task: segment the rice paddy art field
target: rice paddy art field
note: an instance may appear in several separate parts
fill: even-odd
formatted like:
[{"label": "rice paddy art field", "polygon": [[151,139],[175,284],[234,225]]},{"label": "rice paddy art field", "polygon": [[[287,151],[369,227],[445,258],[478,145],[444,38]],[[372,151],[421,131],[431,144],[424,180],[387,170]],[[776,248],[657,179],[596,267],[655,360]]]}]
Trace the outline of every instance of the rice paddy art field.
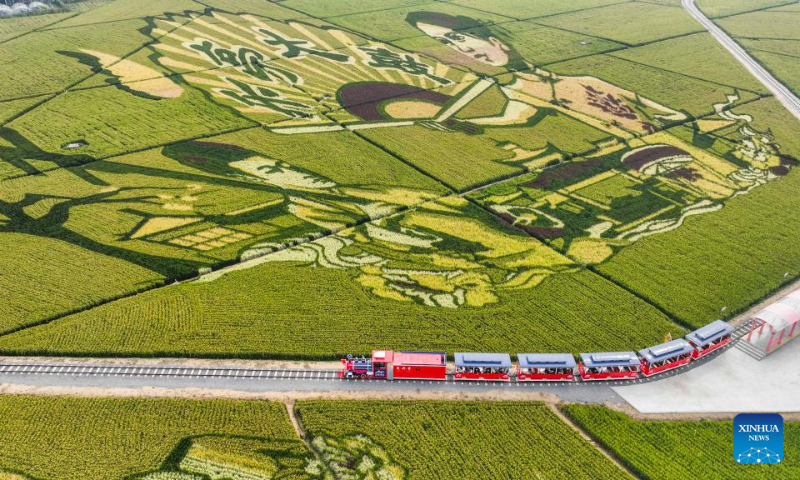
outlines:
[{"label": "rice paddy art field", "polygon": [[[319,359],[375,348],[564,351],[640,348],[714,319],[730,317],[797,276],[799,219],[792,205],[798,181],[798,122],[674,2],[584,0],[572,2],[361,0],[345,3],[328,1],[118,0],[74,3],[66,12],[0,19],[0,65],[13,65],[0,73],[0,251],[6,267],[0,274],[0,352],[10,354],[254,357]],[[757,2],[754,9],[710,0],[699,5],[773,69],[792,79],[794,5],[787,2]]]}]

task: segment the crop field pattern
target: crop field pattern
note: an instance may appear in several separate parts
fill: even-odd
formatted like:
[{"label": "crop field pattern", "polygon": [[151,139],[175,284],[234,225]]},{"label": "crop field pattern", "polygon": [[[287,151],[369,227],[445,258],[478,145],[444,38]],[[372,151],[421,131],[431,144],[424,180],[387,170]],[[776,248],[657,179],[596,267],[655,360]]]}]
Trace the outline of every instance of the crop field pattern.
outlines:
[{"label": "crop field pattern", "polygon": [[[791,205],[798,178],[798,123],[674,1],[562,1],[286,0],[113,0],[70,3],[68,10],[34,17],[0,18],[0,65],[14,65],[0,74],[0,254],[6,267],[0,274],[0,353],[326,358],[372,347],[565,351],[640,348],[722,315],[733,315],[799,274],[770,259],[800,258],[800,219]],[[777,71],[796,78],[796,5],[763,0],[751,12],[738,1],[719,5],[709,0],[701,8],[715,8],[715,22],[743,37]],[[783,18],[749,34],[749,15]],[[735,287],[725,291],[719,280],[738,274]],[[208,440],[187,451],[214,450]],[[354,320],[370,327],[354,332]]]},{"label": "crop field pattern", "polygon": [[[713,20],[732,37],[774,76],[783,83],[796,95],[800,95],[800,55],[798,51],[800,44],[800,7],[797,2],[781,1],[770,1],[761,8],[754,6],[733,10],[727,15],[719,15]],[[712,11],[718,10],[712,7]]]}]

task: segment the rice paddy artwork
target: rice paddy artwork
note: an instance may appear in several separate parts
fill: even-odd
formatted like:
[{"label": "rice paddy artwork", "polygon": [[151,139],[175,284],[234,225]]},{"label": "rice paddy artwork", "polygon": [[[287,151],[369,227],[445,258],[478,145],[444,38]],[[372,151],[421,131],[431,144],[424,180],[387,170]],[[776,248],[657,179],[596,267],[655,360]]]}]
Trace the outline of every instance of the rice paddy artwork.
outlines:
[{"label": "rice paddy artwork", "polygon": [[[447,6],[435,11],[410,7],[393,19],[416,37],[387,42],[329,20],[291,14],[280,18],[210,9],[148,16],[139,32],[149,41],[130,55],[101,45],[80,45],[59,51],[61,60],[92,69],[93,77],[63,98],[95,98],[131,109],[123,120],[100,108],[90,116],[105,127],[92,130],[70,120],[81,102],[64,111],[43,102],[0,129],[0,177],[11,180],[0,194],[0,232],[50,239],[146,269],[155,279],[133,281],[122,293],[182,278],[210,282],[229,271],[271,262],[343,270],[345,279],[377,298],[438,308],[479,308],[503,303],[505,293],[535,288],[552,277],[571,274],[607,261],[635,241],[677,229],[693,217],[724,209],[725,202],[787,174],[797,162],[759,116],[748,113],[751,93],[715,84],[708,115],[698,117],[669,101],[658,86],[610,79],[587,66],[587,72],[564,69],[560,62],[536,62],[530,42],[553,38],[571,53],[601,42],[563,31],[529,32],[471,17],[468,10]],[[180,139],[138,124],[154,111],[173,122]],[[32,119],[63,117],[53,137]]]}]

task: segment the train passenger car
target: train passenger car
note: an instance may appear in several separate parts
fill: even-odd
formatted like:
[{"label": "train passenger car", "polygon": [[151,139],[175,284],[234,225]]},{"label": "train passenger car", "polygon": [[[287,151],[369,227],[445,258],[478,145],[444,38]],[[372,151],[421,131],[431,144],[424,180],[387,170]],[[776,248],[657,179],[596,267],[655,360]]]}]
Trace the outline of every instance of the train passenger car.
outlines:
[{"label": "train passenger car", "polygon": [[721,320],[718,320],[688,334],[685,338],[695,349],[691,358],[698,359],[718,349],[731,342],[731,336],[734,329],[727,323]]},{"label": "train passenger car", "polygon": [[518,381],[569,381],[574,379],[576,363],[574,357],[570,354],[517,354],[517,377]]},{"label": "train passenger car", "polygon": [[[389,371],[389,379],[410,379],[433,380],[446,380],[447,370],[447,356],[445,352],[429,352],[407,351],[397,352],[388,351],[382,352],[390,356],[391,369]],[[373,352],[373,359],[375,359],[378,352]]]},{"label": "train passenger car", "polygon": [[641,371],[646,377],[682,366],[686,365],[692,361],[692,355],[695,350],[688,342],[683,339],[677,339],[638,351],[641,359]]},{"label": "train passenger car", "polygon": [[626,379],[637,378],[640,366],[640,360],[636,353],[632,352],[614,352],[584,353],[580,354],[581,360],[578,365],[578,369],[581,377],[584,381],[603,380]]},{"label": "train passenger car", "polygon": [[510,370],[512,366],[511,359],[509,354],[492,353],[461,353],[455,353],[455,365],[456,369],[454,375],[455,380],[469,380],[506,381],[510,381]]}]

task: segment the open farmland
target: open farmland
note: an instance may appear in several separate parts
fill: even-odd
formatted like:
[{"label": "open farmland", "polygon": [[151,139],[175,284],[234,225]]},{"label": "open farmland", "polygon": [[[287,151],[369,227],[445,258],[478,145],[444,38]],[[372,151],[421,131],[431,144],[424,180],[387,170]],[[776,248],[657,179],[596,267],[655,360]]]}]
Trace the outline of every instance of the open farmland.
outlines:
[{"label": "open farmland", "polygon": [[[800,277],[800,122],[769,92],[775,81],[751,74],[708,30],[703,16],[674,0],[65,0],[56,11],[0,3],[0,362],[0,480],[461,480],[751,478],[797,478],[798,424],[787,424],[787,461],[780,470],[746,472],[730,461],[729,422],[637,421],[608,408],[561,403],[625,405],[614,385],[658,380],[629,353],[680,337],[716,319],[730,320]],[[787,0],[697,0],[697,5],[790,88],[800,89],[800,2]],[[522,352],[609,353],[582,360],[581,375],[632,380],[582,383],[563,360],[529,371]],[[695,346],[667,351],[684,366],[677,381],[719,366],[689,360]],[[278,398],[285,402],[107,398],[101,395]],[[394,355],[377,349],[410,350],[388,362],[399,371],[348,354]],[[508,383],[454,381],[491,375]],[[437,365],[403,363],[399,358],[436,359]],[[746,354],[724,343],[715,355]],[[499,352],[498,358],[452,352]],[[506,367],[505,353],[516,355],[517,366]],[[330,369],[346,354],[340,376]]]},{"label": "open farmland", "polygon": [[0,400],[0,433],[4,439],[0,459],[0,478],[70,480],[131,479],[143,480],[204,478],[194,475],[214,473],[239,478],[278,478],[290,480],[310,480],[317,478],[304,471],[311,454],[292,428],[284,404],[260,401],[94,398],[3,396]]},{"label": "open farmland", "polygon": [[298,403],[297,411],[312,440],[312,445],[326,456],[337,458],[345,465],[348,457],[356,459],[376,442],[380,443],[384,468],[404,473],[391,478],[423,479],[504,478],[516,479],[539,478],[568,479],[627,479],[627,474],[597,451],[590,448],[589,444],[541,403],[410,402],[368,402],[305,401]]},{"label": "open farmland", "polygon": [[[800,41],[800,9],[795,2],[782,2],[772,1],[769,6],[782,5],[774,8],[749,9],[716,19],[715,22],[746,50],[757,61],[796,95],[800,94],[800,57],[797,53],[797,45]],[[707,13],[711,10],[700,2],[699,6]]]},{"label": "open farmland", "polygon": [[641,478],[655,478],[667,480],[677,480],[696,475],[700,472],[713,472],[717,477],[732,480],[753,480],[783,478],[794,478],[800,475],[800,462],[796,459],[800,445],[800,425],[795,422],[786,422],[784,435],[785,461],[778,465],[772,465],[768,468],[742,468],[731,460],[732,443],[731,439],[732,421],[673,421],[635,420],[623,414],[604,407],[583,405],[567,405],[561,408],[577,425],[588,433],[601,445],[605,447]]},{"label": "open farmland", "polygon": [[800,183],[800,175],[794,172],[786,177],[762,189],[732,200],[721,210],[704,216],[688,219],[683,227],[672,232],[642,240],[598,268],[601,272],[630,287],[642,295],[693,325],[700,326],[718,317],[728,318],[739,312],[799,274],[796,266],[800,258],[800,251],[791,240],[800,234],[800,218],[794,206],[794,192]]},{"label": "open farmland", "polygon": [[635,2],[611,5],[600,8],[558,15],[535,20],[542,24],[579,32],[632,45],[684,35],[688,33],[701,31],[702,27],[691,19],[689,15],[680,9],[644,2]]},{"label": "open farmland", "polygon": [[494,0],[448,0],[449,2],[476,9],[495,13],[520,19],[534,18],[581,10],[588,10],[611,4],[620,3],[620,0],[575,0],[568,2],[564,2],[557,0],[542,0],[535,2],[530,2],[526,0],[506,0],[501,3]]},{"label": "open farmland", "polygon": [[798,3],[794,0],[697,0],[698,7],[711,18],[724,17],[742,13],[767,9],[789,4]]},{"label": "open farmland", "polygon": [[[422,3],[406,0],[380,4],[366,0],[342,8],[330,2],[150,2],[87,4],[67,20],[5,42],[4,54],[20,68],[9,71],[0,112],[7,122],[0,132],[0,235],[18,274],[2,278],[11,293],[0,341],[4,352],[324,358],[381,345],[392,347],[567,351],[640,347],[708,320],[721,301],[733,312],[777,287],[777,264],[766,258],[751,266],[741,289],[720,300],[704,270],[647,246],[690,233],[693,225],[729,214],[736,230],[748,219],[791,236],[796,223],[780,202],[786,186],[798,147],[791,122],[772,99],[756,100],[765,90],[675,6],[597,1],[500,6],[480,1]],[[791,242],[742,244],[729,237],[720,269],[779,251],[792,256]],[[648,261],[670,262],[676,276],[687,270],[713,287],[688,290],[641,273]],[[698,259],[713,255],[722,241],[690,238]],[[40,82],[19,82],[14,75],[30,76],[43,62],[57,66]],[[157,288],[244,261],[242,265],[181,285]],[[382,327],[348,334],[353,317]],[[757,209],[758,199],[774,195],[776,204]],[[69,278],[107,278],[82,282],[79,293]],[[670,240],[669,248],[681,252],[686,244]],[[35,290],[51,301],[30,300]]]},{"label": "open farmland", "polygon": [[[197,282],[186,283],[146,293],[0,338],[0,352],[87,355],[181,356],[186,355],[327,359],[351,351],[367,351],[374,347],[426,349],[581,351],[599,345],[621,349],[654,343],[666,333],[679,334],[682,330],[653,308],[603,278],[575,266],[570,260],[463,200],[450,199],[426,205],[411,212],[378,221],[322,239],[270,254],[227,271],[211,274]],[[369,323],[373,328],[353,331],[352,322]],[[314,328],[297,328],[300,323]]]}]

